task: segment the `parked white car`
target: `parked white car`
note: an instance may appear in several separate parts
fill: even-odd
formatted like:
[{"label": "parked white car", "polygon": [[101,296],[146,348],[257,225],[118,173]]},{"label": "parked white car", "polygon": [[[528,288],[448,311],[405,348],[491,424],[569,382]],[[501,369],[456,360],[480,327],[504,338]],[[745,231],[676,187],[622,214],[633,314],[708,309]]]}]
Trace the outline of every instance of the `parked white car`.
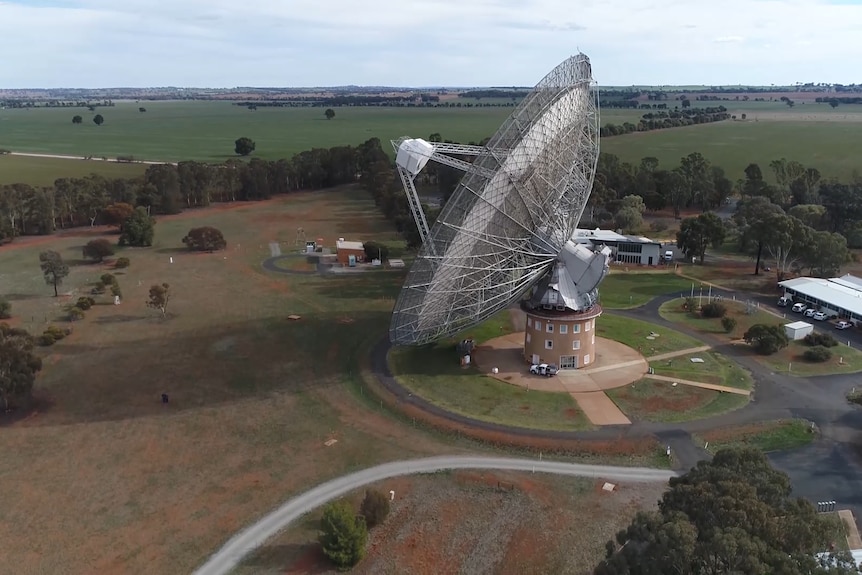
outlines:
[{"label": "parked white car", "polygon": [[827,319],[827,314],[823,312],[817,312],[813,314],[812,318],[819,321],[823,321]]},{"label": "parked white car", "polygon": [[806,307],[805,304],[801,303],[796,303],[792,306],[791,311],[798,313],[800,313],[804,311]]},{"label": "parked white car", "polygon": [[780,307],[785,307],[791,303],[792,299],[789,297],[784,296],[778,299],[777,305]]},{"label": "parked white car", "polygon": [[853,327],[853,324],[847,321],[839,321],[835,324],[835,328],[841,330],[849,329],[849,328]]},{"label": "parked white car", "polygon": [[817,312],[816,308],[807,308],[809,309],[805,310],[804,315],[806,317],[814,317],[817,313],[821,313],[822,312]]},{"label": "parked white car", "polygon": [[558,369],[556,365],[552,364],[535,364],[530,367],[530,373],[532,374],[546,376],[550,377],[557,374]]}]

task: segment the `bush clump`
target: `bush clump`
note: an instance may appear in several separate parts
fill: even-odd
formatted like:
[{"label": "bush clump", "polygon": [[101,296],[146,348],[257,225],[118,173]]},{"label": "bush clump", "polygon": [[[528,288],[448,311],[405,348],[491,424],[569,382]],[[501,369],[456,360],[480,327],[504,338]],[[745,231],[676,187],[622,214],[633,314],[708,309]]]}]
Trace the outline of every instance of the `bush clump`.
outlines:
[{"label": "bush clump", "polygon": [[211,252],[225,249],[227,244],[225,239],[221,231],[213,227],[205,226],[206,227],[195,228],[191,229],[182,241],[191,251],[204,251]]},{"label": "bush clump", "polygon": [[357,517],[350,505],[345,501],[331,503],[325,507],[321,523],[321,530],[319,538],[324,555],[328,558],[340,569],[347,569],[356,565],[364,557],[367,538],[367,527],[362,517]]},{"label": "bush clump", "polygon": [[105,273],[100,276],[100,279],[103,285],[107,287],[116,283],[116,279],[114,275],[109,273]]},{"label": "bush clump", "polygon": [[71,333],[71,329],[58,327],[60,326],[50,325],[37,339],[37,344],[44,346],[51,346],[57,341],[61,340]]},{"label": "bush clump", "polygon": [[81,296],[83,297],[79,297],[76,303],[76,307],[77,307],[85,311],[90,309],[96,302],[94,298],[86,296]]},{"label": "bush clump", "polygon": [[7,319],[11,318],[11,314],[12,304],[8,301],[4,299],[0,299],[0,319]]},{"label": "bush clump", "polygon": [[734,317],[726,316],[722,318],[721,323],[726,333],[731,333],[737,327],[737,321]]},{"label": "bush clump", "polygon": [[727,307],[719,302],[713,301],[706,304],[701,307],[701,313],[704,318],[723,318],[727,312]]},{"label": "bush clump", "polygon": [[832,352],[826,347],[817,345],[806,350],[803,354],[803,359],[806,361],[820,363],[827,361],[832,357]]},{"label": "bush clump", "polygon": [[383,523],[387,517],[390,511],[390,502],[384,493],[376,490],[367,490],[360,507],[360,513],[365,519],[366,524],[368,528],[372,528]]},{"label": "bush clump", "polygon": [[69,321],[73,321],[72,322],[83,319],[85,315],[84,310],[76,306],[70,309],[68,315]]},{"label": "bush clump", "polygon": [[128,268],[130,266],[130,262],[129,258],[125,257],[121,257],[116,260],[115,264],[115,268],[120,269]]},{"label": "bush clump", "polygon": [[753,346],[757,353],[764,355],[772,355],[789,344],[789,339],[784,330],[782,325],[755,324],[750,327],[743,336],[744,340],[748,343]]},{"label": "bush clump", "polygon": [[804,343],[809,346],[820,346],[828,348],[837,346],[838,342],[831,334],[818,332],[812,332],[804,337]]}]

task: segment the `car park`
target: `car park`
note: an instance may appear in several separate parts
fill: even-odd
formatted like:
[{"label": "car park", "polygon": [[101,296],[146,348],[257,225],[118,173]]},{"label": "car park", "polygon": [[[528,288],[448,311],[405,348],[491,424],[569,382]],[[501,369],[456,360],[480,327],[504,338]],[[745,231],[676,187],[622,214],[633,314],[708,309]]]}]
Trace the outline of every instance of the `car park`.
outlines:
[{"label": "car park", "polygon": [[820,321],[822,321],[826,320],[828,316],[823,312],[817,312],[812,315],[813,319]]},{"label": "car park", "polygon": [[853,327],[853,324],[847,321],[839,321],[835,324],[835,328],[841,330],[849,329],[849,328]]},{"label": "car park", "polygon": [[800,313],[804,311],[806,307],[805,304],[801,303],[797,303],[793,305],[791,309],[793,312]]},{"label": "car park", "polygon": [[545,376],[549,377],[557,374],[558,370],[557,366],[553,364],[535,364],[530,367],[530,373],[532,374]]}]

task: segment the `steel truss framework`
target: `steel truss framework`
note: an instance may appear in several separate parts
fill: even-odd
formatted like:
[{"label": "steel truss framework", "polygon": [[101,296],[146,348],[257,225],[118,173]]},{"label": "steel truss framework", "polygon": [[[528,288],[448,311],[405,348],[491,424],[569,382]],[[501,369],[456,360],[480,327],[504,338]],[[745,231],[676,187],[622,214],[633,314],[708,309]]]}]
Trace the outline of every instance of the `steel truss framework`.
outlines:
[{"label": "steel truss framework", "polygon": [[[397,345],[422,345],[459,332],[482,321],[519,299],[532,285],[551,270],[566,241],[571,238],[586,205],[592,186],[599,151],[597,90],[593,89],[590,60],[581,53],[560,64],[536,86],[484,147],[435,144],[431,159],[466,171],[430,232],[410,174],[398,168],[424,243],[410,271],[395,306],[390,329],[390,340]],[[446,154],[471,154],[476,158],[471,165]]]}]

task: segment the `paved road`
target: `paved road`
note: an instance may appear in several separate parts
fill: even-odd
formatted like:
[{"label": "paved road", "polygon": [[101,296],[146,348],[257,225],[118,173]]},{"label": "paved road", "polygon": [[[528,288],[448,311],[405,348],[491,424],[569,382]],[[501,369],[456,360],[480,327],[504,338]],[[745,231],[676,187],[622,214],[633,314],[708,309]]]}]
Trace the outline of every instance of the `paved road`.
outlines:
[{"label": "paved road", "polygon": [[465,456],[443,456],[429,458],[392,462],[380,465],[334,479],[289,500],[254,524],[237,534],[195,571],[195,575],[225,575],[231,572],[245,556],[263,544],[298,518],[328,502],[356,489],[381,480],[403,475],[453,469],[480,469],[526,471],[634,482],[665,482],[677,474],[670,471],[645,468],[632,468],[568,463],[527,459]]},{"label": "paved road", "polygon": [[[9,152],[8,155],[32,157],[77,160],[102,161],[120,163],[119,159],[113,158],[92,157],[88,158],[82,156],[64,155],[37,153],[15,152]],[[165,162],[141,160],[136,160],[132,162],[121,162],[124,163],[133,163],[153,165],[169,164],[176,165],[176,163],[170,162]]]}]

